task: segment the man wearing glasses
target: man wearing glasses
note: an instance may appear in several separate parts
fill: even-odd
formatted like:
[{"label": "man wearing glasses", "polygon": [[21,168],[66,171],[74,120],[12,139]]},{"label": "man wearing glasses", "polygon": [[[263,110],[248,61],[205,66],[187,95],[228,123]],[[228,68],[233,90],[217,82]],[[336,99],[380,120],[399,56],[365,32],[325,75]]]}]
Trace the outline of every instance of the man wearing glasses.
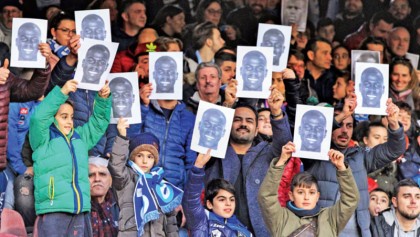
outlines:
[{"label": "man wearing glasses", "polygon": [[38,47],[39,43],[41,43],[41,32],[39,27],[33,23],[28,22],[21,25],[18,30],[18,35],[16,39],[16,43],[18,50],[19,56],[19,60],[24,61],[37,61]]},{"label": "man wearing glasses", "polygon": [[94,14],[90,14],[86,16],[85,16],[82,21],[82,30],[80,34],[82,39],[86,38],[99,40],[103,41],[105,39],[106,35],[105,25],[103,19],[98,15]]},{"label": "man wearing glasses", "polygon": [[103,45],[96,44],[89,48],[86,54],[86,56],[82,63],[83,72],[83,76],[81,82],[84,83],[99,84],[102,75],[108,67],[108,62],[110,57],[110,53],[108,49]]},{"label": "man wearing glasses", "polygon": [[0,42],[3,42],[7,44],[10,49],[11,44],[12,28],[12,22],[13,18],[21,18],[22,16],[22,11],[23,5],[18,1],[20,0],[1,0],[0,3]]}]

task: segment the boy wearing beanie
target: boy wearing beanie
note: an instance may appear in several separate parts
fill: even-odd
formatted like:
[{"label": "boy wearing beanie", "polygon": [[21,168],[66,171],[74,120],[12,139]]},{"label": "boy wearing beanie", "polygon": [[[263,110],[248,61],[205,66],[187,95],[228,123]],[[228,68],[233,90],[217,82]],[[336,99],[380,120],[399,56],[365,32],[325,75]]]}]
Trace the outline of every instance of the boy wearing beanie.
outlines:
[{"label": "boy wearing beanie", "polygon": [[[154,166],[158,163],[159,155],[159,141],[152,133],[143,133],[134,137],[129,141],[126,137],[128,125],[127,120],[120,118],[117,125],[119,135],[115,139],[109,164],[109,169],[113,178],[113,187],[117,190],[118,202],[120,207],[119,228],[120,231],[118,236],[178,236],[178,230],[176,220],[176,211],[173,210],[181,204],[183,191],[167,181],[163,180],[163,168]],[[126,160],[127,154],[129,159]]]}]

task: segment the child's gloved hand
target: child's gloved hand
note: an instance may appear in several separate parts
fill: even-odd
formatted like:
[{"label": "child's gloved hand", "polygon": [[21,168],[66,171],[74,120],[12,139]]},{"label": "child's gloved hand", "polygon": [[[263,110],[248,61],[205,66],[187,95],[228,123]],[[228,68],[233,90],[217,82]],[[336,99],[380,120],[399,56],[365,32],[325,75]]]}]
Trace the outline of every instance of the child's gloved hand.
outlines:
[{"label": "child's gloved hand", "polygon": [[129,128],[128,120],[123,118],[119,118],[118,122],[117,123],[117,129],[120,136],[126,137],[127,133],[126,131],[128,127]]},{"label": "child's gloved hand", "polygon": [[77,86],[78,82],[75,80],[73,79],[68,81],[63,85],[62,89],[61,87],[61,92],[66,95],[67,95],[71,92],[75,92],[77,90]]},{"label": "child's gloved hand", "polygon": [[332,149],[330,149],[328,153],[328,157],[329,156],[332,163],[336,166],[337,170],[344,171],[342,170],[346,170],[346,167],[344,163],[344,155],[339,151]]},{"label": "child's gloved hand", "polygon": [[105,84],[98,93],[98,95],[102,98],[108,98],[111,92],[110,89],[109,85],[109,81],[107,79]]}]

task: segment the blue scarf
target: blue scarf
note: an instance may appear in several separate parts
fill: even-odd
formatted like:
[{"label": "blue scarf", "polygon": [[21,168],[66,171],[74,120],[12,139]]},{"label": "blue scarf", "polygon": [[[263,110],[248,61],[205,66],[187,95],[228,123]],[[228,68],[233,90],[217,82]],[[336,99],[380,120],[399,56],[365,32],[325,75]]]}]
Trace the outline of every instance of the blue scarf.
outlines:
[{"label": "blue scarf", "polygon": [[67,46],[63,46],[58,43],[54,40],[52,39],[48,39],[47,42],[49,45],[54,54],[58,56],[60,58],[64,57],[62,56],[67,56],[70,52],[69,48]]},{"label": "blue scarf", "polygon": [[313,209],[309,210],[307,210],[296,207],[292,201],[288,201],[286,205],[287,208],[291,211],[297,216],[300,218],[305,217],[311,216],[315,216],[320,210],[321,209],[318,203],[316,205]]},{"label": "blue scarf", "polygon": [[223,218],[212,212],[208,212],[208,216],[209,220],[212,220],[217,222],[222,223],[227,226],[227,227],[235,232],[236,232],[236,236],[245,237],[251,237],[253,236],[251,232],[239,221],[235,215],[227,219]]},{"label": "blue scarf", "polygon": [[182,203],[183,191],[167,181],[163,180],[163,176],[164,170],[160,167],[153,167],[149,173],[145,173],[133,162],[129,159],[128,164],[139,176],[133,196],[133,199],[138,236],[142,236],[144,232],[144,225],[153,220],[159,219],[160,212],[167,213],[172,211]]}]

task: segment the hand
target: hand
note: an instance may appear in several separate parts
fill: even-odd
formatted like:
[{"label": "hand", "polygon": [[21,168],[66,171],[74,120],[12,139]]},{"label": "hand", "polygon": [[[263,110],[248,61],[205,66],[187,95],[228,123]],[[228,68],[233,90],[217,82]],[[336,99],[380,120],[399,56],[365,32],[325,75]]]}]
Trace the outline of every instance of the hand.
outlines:
[{"label": "hand", "polygon": [[225,29],[225,33],[228,39],[232,41],[235,41],[237,37],[237,33],[234,27],[230,25],[226,25]]},{"label": "hand", "polygon": [[280,116],[275,119],[280,119],[283,117],[281,107],[283,104],[284,100],[284,96],[273,86],[270,87],[271,93],[268,99],[268,101],[269,107],[272,115],[276,115],[281,114],[281,116]]},{"label": "hand", "polygon": [[283,80],[292,79],[292,80],[296,79],[296,76],[293,70],[288,68],[284,69],[281,73],[282,73],[282,78]]},{"label": "hand", "polygon": [[344,101],[344,105],[342,110],[339,114],[335,116],[335,120],[339,123],[343,122],[346,118],[350,117],[354,113],[355,109],[357,106],[357,99],[356,94],[352,92],[353,93],[348,94]]},{"label": "hand", "polygon": [[34,176],[33,167],[27,167],[27,171],[26,169],[25,174],[30,174],[28,175]]},{"label": "hand", "polygon": [[143,85],[140,89],[140,98],[142,103],[146,106],[148,106],[150,104],[150,100],[149,98],[152,92],[153,88],[152,83],[150,83]]},{"label": "hand", "polygon": [[70,50],[71,54],[76,55],[78,54],[78,51],[81,46],[80,41],[80,35],[73,35],[70,40],[69,43],[68,47]]},{"label": "hand", "polygon": [[237,84],[238,84],[237,80],[233,79],[231,79],[228,83],[225,89],[225,99],[224,104],[229,105],[230,105],[230,107],[235,103],[237,99],[236,95],[237,91]]},{"label": "hand", "polygon": [[9,76],[10,72],[8,68],[9,66],[9,60],[6,58],[3,63],[3,65],[0,69],[0,85],[4,85],[6,82]]},{"label": "hand", "polygon": [[146,71],[140,64],[136,64],[134,71],[137,72],[139,78],[144,78],[148,76],[148,72],[146,72]]},{"label": "hand", "polygon": [[332,149],[330,149],[328,153],[328,155],[330,159],[331,163],[332,163],[336,166],[337,170],[343,171],[346,170],[346,167],[344,163],[344,155],[339,151]]},{"label": "hand", "polygon": [[40,43],[38,47],[39,50],[42,56],[45,57],[48,62],[49,62],[50,58],[52,55],[51,46],[50,48],[49,44],[45,43]]},{"label": "hand", "polygon": [[119,119],[117,123],[117,129],[120,136],[126,137],[127,135],[127,128],[129,128],[128,119],[123,118],[119,118]]},{"label": "hand", "polygon": [[181,222],[180,227],[184,227],[186,223],[186,219],[185,214],[184,214],[182,205],[180,205],[176,208],[175,209],[176,212],[181,212],[182,214],[182,218]]},{"label": "hand", "polygon": [[76,80],[72,79],[72,80],[67,81],[63,86],[61,89],[61,92],[66,95],[67,95],[71,92],[75,92],[77,89],[78,82]]},{"label": "hand", "polygon": [[110,81],[106,80],[105,84],[98,93],[98,95],[102,98],[108,98],[111,92],[110,91],[109,82]]},{"label": "hand", "polygon": [[206,154],[201,154],[201,153],[198,155],[194,165],[198,168],[203,168],[207,163],[210,159],[211,158],[210,151],[211,153],[211,149],[208,149]]},{"label": "hand", "polygon": [[387,115],[388,125],[390,129],[395,130],[399,129],[399,124],[398,120],[399,116],[399,108],[393,103],[391,98],[388,98],[386,105],[387,105],[387,110],[386,108]]},{"label": "hand", "polygon": [[282,152],[279,160],[275,166],[279,166],[284,165],[287,161],[292,155],[292,153],[296,151],[295,144],[293,142],[289,141],[287,144],[282,147]]}]

